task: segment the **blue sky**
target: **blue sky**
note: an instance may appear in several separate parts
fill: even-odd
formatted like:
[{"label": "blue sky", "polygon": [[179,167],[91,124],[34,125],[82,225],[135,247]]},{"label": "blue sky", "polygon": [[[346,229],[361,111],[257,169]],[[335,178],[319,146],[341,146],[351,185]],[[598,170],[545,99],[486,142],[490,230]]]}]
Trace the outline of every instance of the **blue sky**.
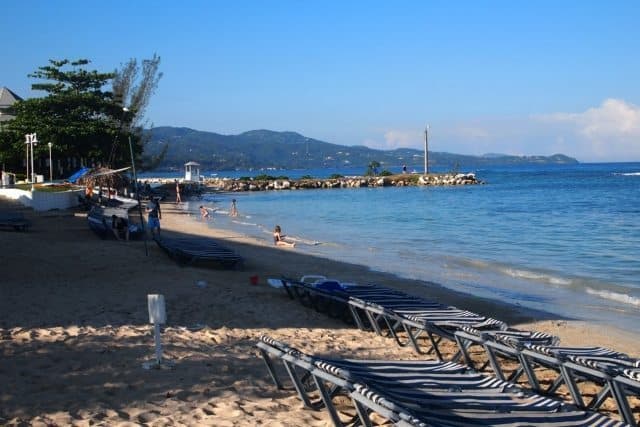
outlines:
[{"label": "blue sky", "polygon": [[27,75],[52,59],[90,59],[92,68],[109,72],[131,58],[144,59],[158,53],[164,75],[147,111],[148,122],[156,126],[169,125],[230,134],[256,129],[286,130],[334,143],[387,149],[399,147],[422,148],[425,124],[430,124],[430,150],[469,154],[498,153],[548,155],[560,152],[585,161],[640,161],[640,2],[636,1],[486,1],[461,2],[441,1],[183,1],[32,1],[4,3],[0,38],[4,40],[0,70],[0,83],[24,97],[39,96]]}]

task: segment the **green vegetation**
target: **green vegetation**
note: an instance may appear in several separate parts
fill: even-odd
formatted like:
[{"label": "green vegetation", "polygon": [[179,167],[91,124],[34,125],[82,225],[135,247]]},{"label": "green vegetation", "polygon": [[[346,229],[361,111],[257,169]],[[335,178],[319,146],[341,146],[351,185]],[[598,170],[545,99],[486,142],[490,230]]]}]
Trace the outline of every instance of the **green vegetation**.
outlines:
[{"label": "green vegetation", "polygon": [[260,181],[264,181],[283,180],[287,180],[290,179],[286,176],[277,176],[277,177],[265,174],[261,174],[254,177],[253,180]]},{"label": "green vegetation", "polygon": [[[32,86],[33,90],[44,92],[45,96],[23,100],[14,104],[15,118],[3,125],[0,135],[0,159],[8,170],[22,170],[25,157],[25,135],[35,133],[39,143],[33,147],[35,163],[42,163],[50,157],[48,143],[52,144],[51,149],[54,165],[53,169],[54,177],[66,176],[81,166],[103,166],[118,168],[130,165],[129,138],[132,143],[135,155],[140,156],[144,150],[145,135],[143,131],[142,119],[144,112],[161,76],[157,71],[160,58],[154,55],[153,59],[144,61],[141,70],[135,60],[131,60],[118,71],[105,73],[85,68],[91,63],[88,59],[73,60],[50,60],[48,65],[40,67],[28,76],[38,80]],[[113,90],[107,90],[111,83]]]},{"label": "green vegetation", "polygon": [[[63,192],[71,190],[78,187],[76,187],[70,184],[56,185],[44,185],[36,184],[33,191],[54,193],[55,192]],[[21,190],[30,191],[31,189],[31,184],[18,184],[13,187]]]},{"label": "green vegetation", "polygon": [[365,173],[365,176],[377,176],[378,174],[378,169],[381,165],[381,163],[375,160],[370,162]]},{"label": "green vegetation", "polygon": [[329,178],[332,179],[339,179],[344,178],[344,176],[340,174],[331,174]]}]

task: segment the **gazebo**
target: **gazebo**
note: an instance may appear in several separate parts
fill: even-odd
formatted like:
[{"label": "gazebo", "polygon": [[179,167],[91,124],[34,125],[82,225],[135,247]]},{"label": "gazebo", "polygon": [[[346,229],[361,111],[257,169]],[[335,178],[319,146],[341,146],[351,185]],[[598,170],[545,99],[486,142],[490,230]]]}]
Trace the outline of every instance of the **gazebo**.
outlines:
[{"label": "gazebo", "polygon": [[200,164],[196,162],[191,161],[185,164],[185,181],[191,181],[200,182]]}]

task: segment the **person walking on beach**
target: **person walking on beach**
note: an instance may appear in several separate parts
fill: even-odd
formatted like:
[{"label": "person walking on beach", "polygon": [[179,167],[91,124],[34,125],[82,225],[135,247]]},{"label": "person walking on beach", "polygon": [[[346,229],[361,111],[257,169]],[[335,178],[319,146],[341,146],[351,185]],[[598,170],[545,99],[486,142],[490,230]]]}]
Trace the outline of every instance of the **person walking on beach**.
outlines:
[{"label": "person walking on beach", "polygon": [[282,233],[280,225],[276,225],[273,233],[274,241],[275,245],[278,246],[295,247],[295,242],[288,242],[284,240],[285,235],[280,233]]},{"label": "person walking on beach", "polygon": [[176,188],[175,186],[176,196],[176,204],[180,204],[181,202],[180,185],[177,179],[175,181]]},{"label": "person walking on beach", "polygon": [[161,214],[160,205],[158,200],[153,197],[147,205],[146,209],[148,216],[148,227],[151,233],[152,238],[155,238],[157,232],[158,239],[160,236],[160,224]]},{"label": "person walking on beach", "polygon": [[232,199],[231,205],[230,216],[233,217],[237,217],[238,213],[237,208],[237,204],[236,199]]}]

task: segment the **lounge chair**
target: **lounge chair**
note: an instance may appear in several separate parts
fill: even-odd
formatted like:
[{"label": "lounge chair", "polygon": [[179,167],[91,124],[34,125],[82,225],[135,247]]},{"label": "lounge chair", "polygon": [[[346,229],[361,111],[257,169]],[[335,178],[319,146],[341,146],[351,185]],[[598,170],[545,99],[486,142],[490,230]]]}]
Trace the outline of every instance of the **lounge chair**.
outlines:
[{"label": "lounge chair", "polygon": [[371,425],[368,413],[374,412],[392,421],[396,426],[405,427],[454,427],[479,426],[522,427],[528,426],[549,427],[631,427],[625,423],[594,412],[567,409],[553,412],[537,411],[501,411],[498,405],[495,410],[487,409],[480,409],[470,410],[453,407],[443,408],[435,408],[415,395],[412,401],[399,401],[363,384],[356,384],[350,395],[356,404],[357,412],[362,421],[362,425]]},{"label": "lounge chair", "polygon": [[[366,297],[356,298],[350,298],[349,303],[352,308],[352,315],[360,327],[366,327],[362,319],[362,313],[376,333],[392,337],[401,346],[411,345],[419,354],[435,354],[439,360],[444,360],[440,347],[440,342],[444,339],[455,342],[454,332],[465,326],[471,326],[480,330],[497,330],[506,329],[506,324],[498,320],[479,315],[475,313],[450,306],[446,306],[435,302],[405,295],[404,299],[396,295],[391,295],[388,299],[377,297],[371,300]],[[423,348],[426,343],[427,349]]]},{"label": "lounge chair", "polygon": [[311,284],[284,278],[282,283],[290,297],[299,301],[304,305],[346,320],[347,310],[357,327],[363,330],[372,330],[379,335],[391,337],[401,346],[411,345],[418,353],[425,354],[435,353],[439,360],[444,360],[439,345],[444,338],[455,343],[454,332],[464,325],[486,330],[506,329],[506,324],[500,321],[436,302],[407,294],[401,291],[376,285],[342,285],[338,282],[332,281]]},{"label": "lounge chair", "polygon": [[[524,374],[524,370],[520,365],[520,352],[525,343],[552,346],[559,344],[559,338],[550,334],[534,331],[525,331],[512,328],[495,331],[484,331],[468,326],[463,326],[460,330],[455,332],[455,337],[462,357],[465,363],[473,369],[483,372],[489,365],[492,369],[495,376],[503,380],[517,382],[520,376]],[[480,366],[475,363],[470,354],[470,349],[473,345],[483,348],[486,358]],[[514,367],[509,375],[505,375],[507,361],[511,362],[510,366]]]},{"label": "lounge chair", "polygon": [[[520,354],[520,361],[527,376],[532,389],[538,392],[548,393],[555,393],[561,385],[565,384],[573,401],[578,407],[593,410],[600,408],[607,398],[611,398],[615,401],[618,411],[623,417],[628,418],[630,413],[625,395],[628,390],[634,390],[637,394],[640,387],[633,387],[634,382],[625,382],[625,372],[632,372],[635,367],[640,367],[640,360],[632,358],[625,354],[603,347],[570,347],[548,346],[525,343]],[[550,369],[557,372],[556,378],[546,389],[542,388],[535,372],[538,367]],[[584,381],[589,382],[599,387],[599,391],[589,402],[585,402],[584,397],[576,384]],[[622,376],[616,384],[615,380],[617,376]]]},{"label": "lounge chair", "polygon": [[625,421],[632,425],[640,425],[640,422],[635,418],[628,401],[629,397],[634,396],[637,403],[640,399],[640,362],[636,362],[636,368],[626,368],[619,372],[613,377],[612,384],[619,410],[622,414]]},{"label": "lounge chair", "polygon": [[7,211],[5,212],[0,212],[0,228],[18,231],[27,231],[31,224],[29,220],[27,220],[22,212]]},{"label": "lounge chair", "polygon": [[163,249],[169,256],[181,265],[207,264],[214,263],[220,265],[224,268],[237,268],[242,265],[243,259],[233,251],[219,244],[216,240],[206,237],[173,238],[164,236],[161,238],[156,238],[155,240],[159,247]]},{"label": "lounge chair", "polygon": [[601,415],[584,411],[576,411],[557,400],[529,393],[519,387],[491,377],[469,372],[465,366],[450,362],[420,361],[385,361],[330,359],[307,355],[268,337],[262,337],[257,345],[276,385],[282,389],[283,383],[276,372],[274,357],[282,361],[288,375],[305,406],[314,409],[327,408],[334,425],[339,426],[344,425],[333,403],[333,399],[338,395],[349,395],[352,399],[361,425],[371,425],[369,413],[374,412],[386,417],[397,425],[449,425],[453,426],[474,425],[492,425],[515,426],[534,425],[557,426],[621,426],[626,425]]}]

